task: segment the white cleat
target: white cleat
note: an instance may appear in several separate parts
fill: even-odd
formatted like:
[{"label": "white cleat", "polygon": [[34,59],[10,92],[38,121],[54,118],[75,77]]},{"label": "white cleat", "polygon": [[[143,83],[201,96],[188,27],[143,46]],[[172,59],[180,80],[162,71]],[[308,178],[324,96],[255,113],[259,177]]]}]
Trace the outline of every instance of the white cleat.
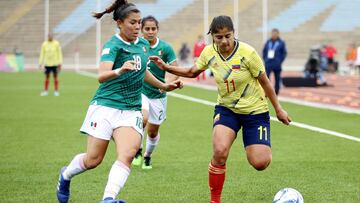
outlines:
[{"label": "white cleat", "polygon": [[57,91],[55,91],[54,94],[54,96],[60,96],[60,93]]},{"label": "white cleat", "polygon": [[48,96],[48,91],[44,91],[40,93],[40,96]]}]

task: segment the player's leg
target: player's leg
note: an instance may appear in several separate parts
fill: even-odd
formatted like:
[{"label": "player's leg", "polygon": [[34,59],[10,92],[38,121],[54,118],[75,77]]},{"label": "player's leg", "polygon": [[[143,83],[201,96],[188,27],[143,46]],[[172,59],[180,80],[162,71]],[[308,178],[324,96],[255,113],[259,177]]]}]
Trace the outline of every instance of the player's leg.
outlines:
[{"label": "player's leg", "polygon": [[87,114],[82,125],[80,130],[81,132],[89,135],[87,139],[87,149],[86,153],[76,155],[67,167],[63,167],[59,180],[57,195],[60,202],[67,202],[69,198],[70,194],[69,188],[71,178],[89,169],[94,168],[100,164],[104,157],[106,152],[107,147],[112,135],[113,130],[112,125],[107,121],[111,120],[111,116],[117,113],[119,110],[97,105],[90,105],[88,109]]},{"label": "player's leg", "polygon": [[281,80],[281,70],[274,70],[275,82],[275,91],[276,95],[278,95],[280,90]]},{"label": "player's leg", "polygon": [[45,66],[45,72],[44,70],[45,78],[44,85],[44,89],[41,93],[40,95],[43,96],[47,96],[48,94],[49,79],[50,77],[50,70],[49,68]]},{"label": "player's leg", "polygon": [[142,135],[138,131],[131,127],[120,127],[115,129],[113,135],[114,140],[116,145],[117,155],[117,159],[113,165],[110,171],[107,184],[104,193],[103,200],[113,200],[124,186],[127,179],[130,173],[130,167],[133,159],[136,153],[140,146],[140,143],[142,139]]},{"label": "player's leg", "polygon": [[236,137],[235,131],[228,127],[221,125],[216,125],[213,130],[213,156],[211,161],[209,164],[208,172],[209,176],[209,184],[211,196],[210,203],[221,203],[221,195],[223,187],[225,181],[226,163],[230,150],[231,146],[234,141]]},{"label": "player's leg", "polygon": [[87,149],[86,153],[77,154],[73,159],[68,166],[62,168],[59,178],[58,186],[57,191],[57,195],[59,202],[64,203],[68,201],[70,194],[70,182],[73,177],[87,170],[92,169],[99,165],[104,158],[109,141],[93,137],[89,135],[87,141]]},{"label": "player's leg", "polygon": [[160,139],[160,135],[159,131],[160,125],[156,125],[151,123],[148,123],[147,126],[147,133],[146,146],[146,150],[144,156],[144,162],[142,166],[143,169],[152,169],[151,156],[153,152],[158,144]]},{"label": "player's leg", "polygon": [[255,169],[260,171],[266,169],[271,162],[272,158],[271,146],[270,141],[270,123],[269,112],[255,115],[250,115],[246,116],[243,127],[243,140],[247,156],[248,161]]},{"label": "player's leg", "polygon": [[215,109],[213,128],[213,137],[212,141],[213,145],[213,156],[208,169],[209,181],[209,185],[211,196],[210,203],[221,203],[221,195],[225,179],[226,163],[232,144],[236,138],[236,134],[240,128],[240,124],[237,120],[236,114],[235,114],[230,110],[224,107],[220,106],[216,106]]},{"label": "player's leg", "polygon": [[58,67],[54,67],[53,75],[54,79],[54,91],[55,89],[54,94],[54,96],[60,96],[59,91],[59,86],[58,73],[58,69],[59,71]]},{"label": "player's leg", "polygon": [[[149,100],[146,96],[142,94],[142,106],[143,124],[143,128],[144,130],[146,126],[148,121],[149,109]],[[143,143],[143,139],[141,142],[141,145],[134,158],[131,165],[138,166],[141,164],[142,160],[142,155]]]},{"label": "player's leg", "polygon": [[160,125],[164,122],[166,118],[167,99],[165,96],[164,98],[154,99],[149,99],[149,116],[147,126],[147,131],[146,148],[144,156],[144,162],[142,168],[145,169],[152,169],[151,158],[151,156],[159,142],[160,138],[160,134],[159,131]]}]

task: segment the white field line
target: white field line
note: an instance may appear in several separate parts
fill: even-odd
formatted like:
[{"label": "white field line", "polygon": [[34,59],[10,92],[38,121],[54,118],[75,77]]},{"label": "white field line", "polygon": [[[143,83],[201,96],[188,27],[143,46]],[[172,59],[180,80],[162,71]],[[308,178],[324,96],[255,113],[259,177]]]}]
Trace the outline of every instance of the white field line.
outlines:
[{"label": "white field line", "polygon": [[[314,102],[306,101],[298,99],[294,99],[292,98],[279,96],[278,98],[281,102],[282,101],[295,104],[304,106],[308,106],[323,109],[337,111],[344,113],[355,114],[359,114],[360,116],[360,110],[359,110],[352,108],[344,107],[336,105],[329,104],[325,104]],[[185,84],[192,87],[199,88],[209,90],[217,91],[217,89],[216,87],[212,85],[200,84],[190,82]]]},{"label": "white field line", "polygon": [[[334,136],[346,139],[355,141],[360,142],[360,138],[355,137],[341,133],[340,133],[334,131],[328,130],[313,126],[297,122],[292,121],[290,125],[295,126],[301,128],[307,129],[312,131],[319,132],[324,134],[328,134]],[[196,98],[171,92],[168,92],[167,94],[174,97],[194,102],[204,104],[210,106],[214,106],[217,104],[216,103]],[[89,72],[83,71],[78,71],[77,73],[85,76],[90,77],[96,78],[97,74]],[[271,116],[270,118],[271,120],[279,122],[276,118]],[[215,87],[209,86],[209,90],[210,89]]]},{"label": "white field line", "polygon": [[[338,137],[355,141],[360,142],[360,138],[355,137],[341,133],[336,132],[334,131],[328,130],[313,126],[297,122],[292,121],[290,125],[293,126],[306,129],[313,131],[318,132],[325,134],[327,134]],[[171,92],[169,92],[168,95],[178,98],[190,101],[207,105],[211,106],[215,106],[216,103],[211,102],[204,100],[195,98],[188,96],[183,95]],[[274,121],[281,122],[277,120],[277,118],[271,116],[270,119]]]}]

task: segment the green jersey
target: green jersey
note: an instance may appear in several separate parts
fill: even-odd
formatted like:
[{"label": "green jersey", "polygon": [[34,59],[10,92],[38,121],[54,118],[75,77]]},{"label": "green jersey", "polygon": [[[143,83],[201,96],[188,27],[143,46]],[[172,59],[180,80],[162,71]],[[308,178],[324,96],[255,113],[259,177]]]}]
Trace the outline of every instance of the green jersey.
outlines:
[{"label": "green jersey", "polygon": [[[176,60],[176,55],[173,49],[169,44],[164,41],[157,38],[157,40],[156,44],[150,47],[149,54],[151,56],[157,56],[161,58],[165,63],[171,63]],[[152,99],[164,98],[166,95],[166,93],[161,93],[158,88],[154,87],[149,84],[145,82],[143,86],[143,91],[141,92],[149,98]],[[159,80],[163,82],[165,82],[165,71],[157,67],[154,63],[150,62],[149,67],[149,71]]]},{"label": "green jersey", "polygon": [[135,42],[131,43],[124,41],[117,33],[104,45],[101,56],[101,62],[107,61],[113,63],[113,70],[116,69],[121,68],[126,61],[132,60],[136,62],[137,71],[127,71],[114,79],[101,83],[96,93],[91,102],[91,104],[100,105],[123,110],[141,110],[141,93],[148,61],[148,56],[149,44],[147,40],[140,38],[138,38]]}]

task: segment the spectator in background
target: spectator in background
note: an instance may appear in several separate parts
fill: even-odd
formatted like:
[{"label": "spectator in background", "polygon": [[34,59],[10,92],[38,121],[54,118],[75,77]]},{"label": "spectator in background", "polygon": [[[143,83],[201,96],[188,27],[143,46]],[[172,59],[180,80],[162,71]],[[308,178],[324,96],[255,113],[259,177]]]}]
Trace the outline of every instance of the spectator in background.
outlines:
[{"label": "spectator in background", "polygon": [[62,63],[63,58],[62,57],[62,52],[60,44],[58,41],[53,39],[53,35],[49,33],[48,38],[48,40],[42,43],[40,55],[39,60],[39,67],[41,70],[44,65],[45,67],[45,77],[44,90],[45,91],[41,92],[41,96],[47,96],[48,94],[48,90],[50,74],[53,73],[54,81],[54,88],[55,86],[54,96],[58,96],[60,95],[58,89],[59,85],[58,76],[58,72],[60,71]]},{"label": "spectator in background", "polygon": [[328,67],[328,71],[331,72],[336,72],[337,70],[337,66],[334,59],[335,55],[337,52],[336,48],[329,43],[330,44],[327,44],[324,51],[325,51],[325,55],[327,59]]},{"label": "spectator in background", "polygon": [[188,59],[190,52],[190,50],[187,44],[188,43],[182,43],[182,45],[179,52],[180,60],[181,64],[187,64],[189,63]]},{"label": "spectator in background", "polygon": [[[197,59],[197,57],[198,59],[200,55],[204,48],[205,48],[206,44],[206,43],[202,35],[200,35],[199,34],[198,39],[195,43],[193,49],[193,58],[195,63]],[[200,75],[195,78],[198,80],[202,79],[200,78],[202,77],[205,81],[206,77],[205,71],[200,74]]]},{"label": "spectator in background", "polygon": [[267,76],[270,78],[270,77],[271,72],[274,72],[275,80],[275,91],[277,95],[279,94],[281,78],[282,64],[286,57],[287,56],[287,52],[285,43],[279,36],[279,30],[275,28],[272,31],[271,37],[265,44],[263,50],[263,58],[265,63],[266,71]]},{"label": "spectator in background", "polygon": [[346,63],[349,68],[349,72],[351,75],[355,74],[356,70],[355,63],[354,65],[357,56],[357,52],[355,43],[351,43],[348,48],[346,53],[345,60],[346,58]]}]

